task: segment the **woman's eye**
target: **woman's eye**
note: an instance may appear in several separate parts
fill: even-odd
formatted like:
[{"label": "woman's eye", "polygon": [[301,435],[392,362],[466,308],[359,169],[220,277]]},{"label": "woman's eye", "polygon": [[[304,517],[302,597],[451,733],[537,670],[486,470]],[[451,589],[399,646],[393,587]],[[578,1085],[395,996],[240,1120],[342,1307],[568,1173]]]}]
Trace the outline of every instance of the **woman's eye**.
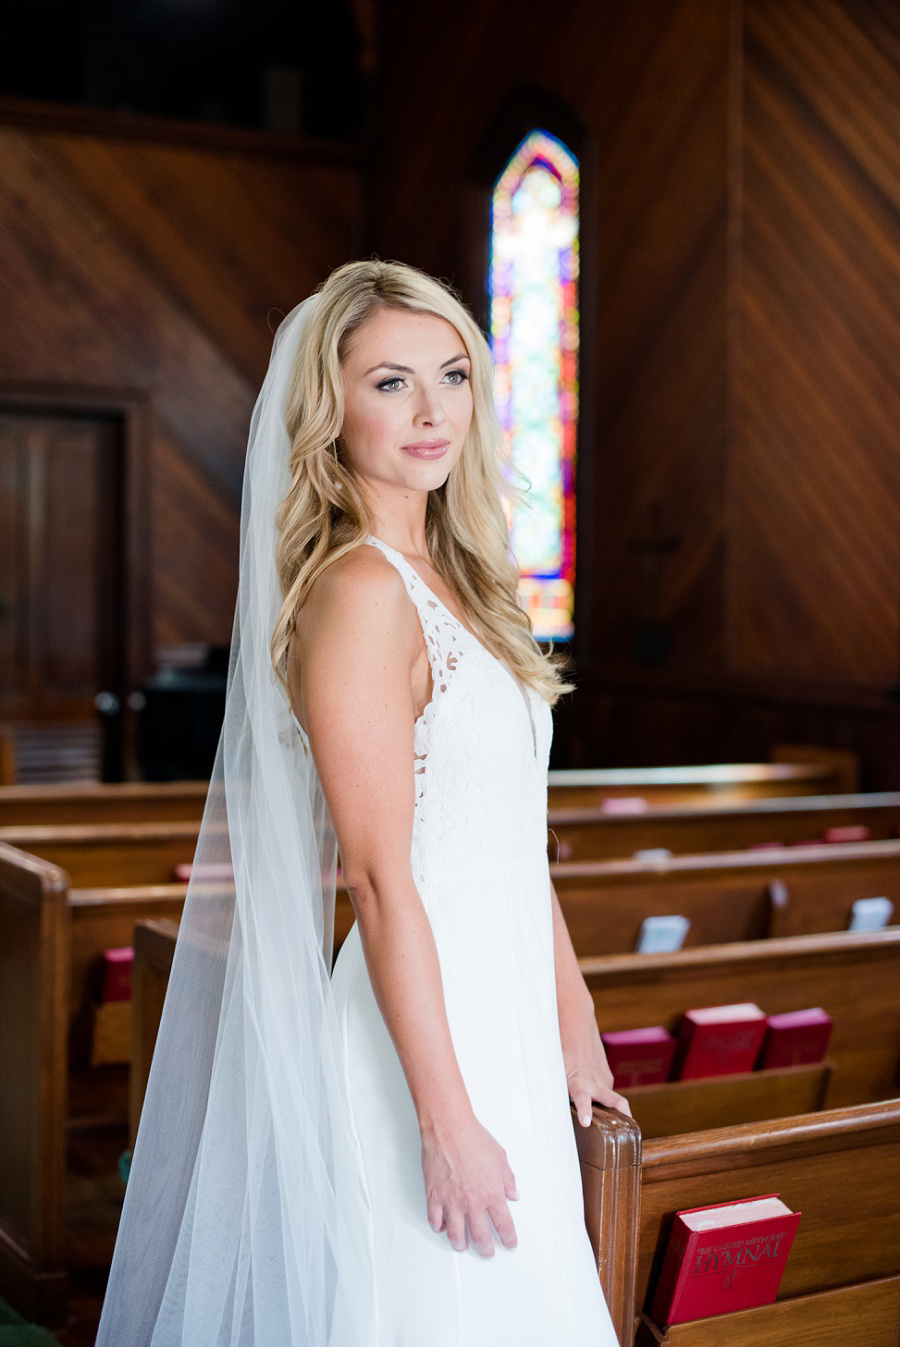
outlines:
[{"label": "woman's eye", "polygon": [[456,386],[460,386],[464,382],[469,379],[469,375],[462,369],[456,369],[448,371],[448,375],[459,375],[460,377]]},{"label": "woman's eye", "polygon": [[[402,384],[404,380],[399,376],[395,376],[381,381],[377,386],[378,390],[390,391],[392,385]],[[465,371],[461,369],[449,370],[446,377],[453,375],[458,376],[453,385],[459,387],[470,378],[469,374]]]},{"label": "woman's eye", "polygon": [[386,389],[388,385],[402,383],[402,379],[398,376],[381,381],[377,386],[380,389]]}]

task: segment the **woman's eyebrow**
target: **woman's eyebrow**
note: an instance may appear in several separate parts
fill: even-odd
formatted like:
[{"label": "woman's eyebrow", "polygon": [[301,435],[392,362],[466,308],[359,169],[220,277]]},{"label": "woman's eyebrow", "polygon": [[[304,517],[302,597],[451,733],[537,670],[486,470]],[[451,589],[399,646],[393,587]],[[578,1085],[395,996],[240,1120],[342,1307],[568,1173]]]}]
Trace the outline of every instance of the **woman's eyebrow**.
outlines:
[{"label": "woman's eyebrow", "polygon": [[[380,362],[366,371],[365,376],[380,368],[385,368],[404,373],[415,373],[415,371],[409,367],[386,362]],[[439,368],[443,368],[460,360],[469,358],[466,352],[461,352],[444,362]]]}]

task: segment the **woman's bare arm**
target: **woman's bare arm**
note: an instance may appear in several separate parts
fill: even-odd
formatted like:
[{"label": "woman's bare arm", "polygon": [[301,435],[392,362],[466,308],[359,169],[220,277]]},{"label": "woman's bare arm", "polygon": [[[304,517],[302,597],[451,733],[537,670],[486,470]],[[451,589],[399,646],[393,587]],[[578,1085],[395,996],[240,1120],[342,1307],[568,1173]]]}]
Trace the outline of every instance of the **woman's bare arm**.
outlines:
[{"label": "woman's bare arm", "polygon": [[475,1246],[488,1257],[495,1251],[483,1211],[488,1210],[503,1243],[514,1247],[515,1233],[504,1197],[513,1197],[515,1183],[501,1147],[476,1122],[450,1036],[438,957],[431,926],[412,877],[410,862],[414,807],[414,705],[410,674],[422,648],[421,628],[398,571],[386,561],[356,553],[317,581],[291,647],[291,682],[341,848],[342,874],[353,903],[373,990],[406,1076],[422,1135],[430,1220],[435,1229],[445,1219],[453,1247],[464,1249],[467,1216]]},{"label": "woman's bare arm", "polygon": [[631,1110],[627,1100],[613,1089],[613,1075],[609,1068],[596,1020],[593,999],[581,973],[556,890],[551,882],[558,1017],[569,1092],[583,1126],[590,1124],[592,1100],[630,1115]]}]

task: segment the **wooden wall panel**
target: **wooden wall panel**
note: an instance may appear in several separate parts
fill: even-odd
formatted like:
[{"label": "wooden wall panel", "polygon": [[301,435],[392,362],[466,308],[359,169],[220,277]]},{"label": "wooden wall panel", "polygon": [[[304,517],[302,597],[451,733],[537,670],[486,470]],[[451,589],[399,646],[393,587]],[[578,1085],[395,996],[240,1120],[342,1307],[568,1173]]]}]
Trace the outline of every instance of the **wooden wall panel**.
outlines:
[{"label": "wooden wall panel", "polygon": [[[525,86],[562,101],[582,131],[582,350],[575,648],[579,689],[558,711],[555,765],[763,758],[777,740],[807,737],[859,749],[870,782],[894,782],[900,640],[900,319],[900,7],[888,0],[652,0],[638,6],[568,1],[552,15],[534,4],[511,13],[499,0],[467,0],[454,11],[453,39],[441,44],[439,75],[423,60],[443,22],[435,4],[385,0],[380,123],[373,154],[372,242],[382,256],[399,257],[457,281],[476,313],[482,316],[485,214],[474,179],[499,122]],[[649,532],[678,542],[648,590],[634,544]],[[635,640],[643,621],[669,641],[655,666]]]},{"label": "wooden wall panel", "polygon": [[738,674],[809,677],[886,685],[900,676],[900,251],[900,9],[833,0],[746,0],[744,44],[742,315],[736,360],[737,394],[734,454],[734,506],[729,594],[729,665]]},{"label": "wooden wall panel", "polygon": [[101,210],[156,276],[189,307],[192,317],[254,386],[264,377],[271,346],[270,322],[305,297],[336,264],[349,259],[361,241],[361,195],[358,175],[345,164],[300,163],[221,151],[203,154],[178,146],[41,135],[39,145]]},{"label": "wooden wall panel", "polygon": [[337,146],[333,164],[319,145],[311,155],[266,154],[263,136],[211,137],[211,144],[172,144],[171,126],[160,122],[160,144],[154,143],[145,118],[134,140],[123,134],[123,119],[109,116],[110,135],[102,134],[103,118],[95,114],[89,134],[44,127],[4,126],[0,111],[0,379],[120,389],[147,395],[151,430],[151,488],[147,501],[153,542],[153,644],[229,643],[236,586],[240,493],[249,416],[271,350],[270,309],[283,314],[315,288],[332,267],[361,252],[363,190],[358,154]]},{"label": "wooden wall panel", "polygon": [[[462,283],[472,271],[466,254],[480,245],[466,233],[465,197],[471,164],[503,108],[524,83],[563,101],[583,127],[582,307],[592,338],[583,350],[580,374],[583,419],[578,476],[588,492],[579,504],[577,646],[580,662],[629,660],[640,619],[651,616],[673,628],[673,661],[692,667],[718,667],[722,645],[727,357],[727,134],[729,10],[700,0],[663,0],[640,6],[601,5],[578,0],[556,11],[551,25],[540,6],[526,6],[513,21],[501,0],[464,5],[456,12],[456,39],[442,50],[439,97],[433,97],[434,72],[412,56],[437,21],[435,8],[391,0],[383,23],[385,83],[380,130],[373,152],[373,241],[382,256],[397,256]],[[641,556],[633,545],[648,529],[648,513],[660,503],[662,529],[681,539],[645,612]],[[479,314],[483,298],[470,281],[466,299]]]}]

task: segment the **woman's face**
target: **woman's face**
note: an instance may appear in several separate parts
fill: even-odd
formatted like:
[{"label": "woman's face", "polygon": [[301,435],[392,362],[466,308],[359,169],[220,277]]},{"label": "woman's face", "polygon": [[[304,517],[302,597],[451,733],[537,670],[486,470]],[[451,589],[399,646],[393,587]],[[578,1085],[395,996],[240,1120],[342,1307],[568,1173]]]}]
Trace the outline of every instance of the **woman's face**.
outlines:
[{"label": "woman's face", "polygon": [[442,486],[459,457],[471,422],[473,406],[469,360],[464,343],[455,327],[443,318],[396,309],[380,309],[352,338],[342,369],[345,409],[340,435],[342,457],[362,485],[370,487],[378,497],[391,487],[426,492]]}]

